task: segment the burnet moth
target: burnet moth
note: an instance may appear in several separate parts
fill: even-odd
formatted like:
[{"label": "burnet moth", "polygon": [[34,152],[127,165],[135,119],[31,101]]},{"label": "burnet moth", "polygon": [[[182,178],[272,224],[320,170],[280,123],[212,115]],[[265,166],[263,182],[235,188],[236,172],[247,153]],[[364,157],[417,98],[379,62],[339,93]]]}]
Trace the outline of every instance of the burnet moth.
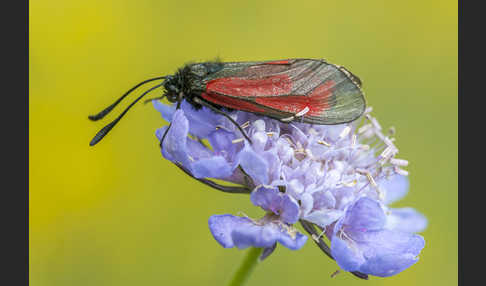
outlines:
[{"label": "burnet moth", "polygon": [[[164,88],[165,92],[159,99],[165,97],[179,108],[184,99],[197,109],[206,106],[215,112],[225,116],[238,127],[244,137],[251,142],[245,131],[225,112],[232,110],[241,110],[273,118],[285,122],[297,121],[311,124],[330,125],[350,122],[361,116],[366,106],[360,79],[343,67],[329,63],[320,59],[288,59],[286,60],[251,62],[209,62],[188,64],[181,68],[173,75],[162,76],[146,80],[133,87],[115,102],[99,113],[88,117],[94,121],[101,119],[113,109],[120,101],[137,88],[147,83],[159,80],[163,81],[146,91],[135,100],[113,121],[100,130],[90,142],[90,146],[97,144],[114,126],[126,113],[132,106],[148,93],[159,88]],[[160,143],[165,139],[165,133]]]}]

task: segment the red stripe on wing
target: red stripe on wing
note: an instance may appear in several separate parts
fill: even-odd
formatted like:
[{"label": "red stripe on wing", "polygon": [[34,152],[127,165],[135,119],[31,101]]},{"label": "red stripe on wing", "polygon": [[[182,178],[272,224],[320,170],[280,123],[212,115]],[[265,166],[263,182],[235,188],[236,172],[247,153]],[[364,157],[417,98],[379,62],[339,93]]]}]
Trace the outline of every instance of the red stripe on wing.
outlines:
[{"label": "red stripe on wing", "polygon": [[292,82],[287,74],[282,74],[269,77],[254,79],[242,78],[234,77],[220,78],[209,81],[206,86],[206,92],[211,94],[216,93],[228,95],[234,97],[248,97],[271,96],[285,95],[290,93],[292,89]]},{"label": "red stripe on wing", "polygon": [[263,64],[290,64],[290,60],[276,60],[278,61],[266,62]]},{"label": "red stripe on wing", "polygon": [[309,95],[303,95],[289,96],[275,97],[255,98],[256,103],[285,112],[289,112],[295,114],[301,111],[307,107],[310,109],[305,115],[312,116],[320,116],[323,112],[331,107],[330,100],[332,96],[332,88],[335,84],[335,82],[330,80],[315,88]]},{"label": "red stripe on wing", "polygon": [[210,102],[221,106],[238,110],[253,112],[265,113],[265,110],[255,105],[250,102],[229,97],[216,94],[204,93],[202,93],[201,96],[204,99]]}]

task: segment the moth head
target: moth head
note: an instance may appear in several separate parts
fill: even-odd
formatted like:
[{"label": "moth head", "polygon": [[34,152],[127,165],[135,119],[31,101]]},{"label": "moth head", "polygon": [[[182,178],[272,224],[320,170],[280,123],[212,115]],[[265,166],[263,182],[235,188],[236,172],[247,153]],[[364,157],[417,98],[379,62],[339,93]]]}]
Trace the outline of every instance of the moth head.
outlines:
[{"label": "moth head", "polygon": [[179,95],[181,92],[181,86],[177,78],[177,77],[170,75],[171,76],[167,76],[163,84],[166,91],[164,95],[165,95],[169,102],[175,103],[174,102],[179,102]]}]

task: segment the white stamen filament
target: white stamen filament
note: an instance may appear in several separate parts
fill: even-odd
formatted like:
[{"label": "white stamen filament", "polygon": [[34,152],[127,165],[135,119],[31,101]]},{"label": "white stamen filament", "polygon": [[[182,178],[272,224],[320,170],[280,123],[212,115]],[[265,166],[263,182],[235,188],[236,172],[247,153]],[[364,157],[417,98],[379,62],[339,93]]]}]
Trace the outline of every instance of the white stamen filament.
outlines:
[{"label": "white stamen filament", "polygon": [[246,128],[250,126],[250,122],[248,121],[247,121],[241,125],[242,128]]},{"label": "white stamen filament", "polygon": [[359,134],[363,133],[367,131],[371,128],[372,128],[372,125],[370,124],[366,124],[364,125],[358,129],[358,134]]},{"label": "white stamen filament", "polygon": [[377,187],[378,186],[376,182],[370,173],[368,173],[366,174],[367,178],[370,182],[373,187]]},{"label": "white stamen filament", "polygon": [[354,169],[360,174],[365,175],[370,183],[373,187],[377,187],[378,186],[376,182],[370,172],[367,170],[359,168]]},{"label": "white stamen filament", "polygon": [[360,149],[365,151],[370,150],[370,146],[365,144],[359,146]]},{"label": "white stamen filament", "polygon": [[409,174],[409,172],[398,167],[395,167],[394,169],[396,173],[404,176],[408,176]]},{"label": "white stamen filament", "polygon": [[378,193],[378,198],[382,201],[384,201],[385,197],[385,193],[383,192],[379,186],[377,186],[376,189],[377,195]]},{"label": "white stamen filament", "polygon": [[293,151],[296,153],[306,154],[306,150],[302,148],[298,148]]},{"label": "white stamen filament", "polygon": [[233,145],[234,144],[244,141],[244,138],[239,138],[232,140]]},{"label": "white stamen filament", "polygon": [[376,118],[371,117],[371,122],[373,125],[377,130],[381,130],[382,129],[381,126],[376,119]]},{"label": "white stamen filament", "polygon": [[341,184],[347,187],[352,187],[356,185],[357,184],[357,180],[356,179],[350,182],[342,182]]},{"label": "white stamen filament", "polygon": [[381,156],[385,161],[392,157],[394,155],[395,151],[394,149],[389,146],[390,147],[388,147],[380,154],[380,158]]},{"label": "white stamen filament", "polygon": [[387,137],[386,136],[383,140],[383,141],[386,145],[391,147],[391,146],[395,147],[391,139]]},{"label": "white stamen filament", "polygon": [[227,127],[221,125],[217,125],[215,128],[216,130],[223,129],[223,130],[230,131]]},{"label": "white stamen filament", "polygon": [[390,161],[391,164],[398,166],[404,167],[408,165],[410,163],[406,160],[402,159],[391,158]]},{"label": "white stamen filament", "polygon": [[327,142],[323,140],[318,140],[317,143],[325,146],[329,147],[332,145]]},{"label": "white stamen filament", "polygon": [[350,133],[351,129],[351,127],[350,126],[346,126],[341,132],[339,136],[340,140],[341,139],[345,137]]}]

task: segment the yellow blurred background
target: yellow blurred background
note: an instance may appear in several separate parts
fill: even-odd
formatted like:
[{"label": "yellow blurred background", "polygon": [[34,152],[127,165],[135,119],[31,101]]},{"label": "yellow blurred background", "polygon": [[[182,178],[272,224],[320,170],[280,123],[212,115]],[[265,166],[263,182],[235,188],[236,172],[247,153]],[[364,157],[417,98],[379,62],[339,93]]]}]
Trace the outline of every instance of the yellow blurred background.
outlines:
[{"label": "yellow blurred background", "polygon": [[413,206],[429,218],[429,226],[424,233],[426,245],[417,264],[396,276],[387,279],[372,277],[367,283],[345,273],[329,278],[338,267],[310,241],[298,252],[281,247],[255,271],[248,285],[456,285],[458,261],[457,156],[457,1],[321,1],[222,1],[163,1],[149,0],[127,1],[93,1],[30,0],[30,119],[30,285],[224,285],[243,257],[244,251],[222,248],[211,236],[206,222],[212,214],[243,212],[256,218],[263,212],[252,205],[247,196],[224,194],[213,190],[189,178],[161,156],[154,132],[165,123],[151,105],[138,104],[103,141],[94,148],[87,146],[93,135],[120,112],[127,102],[101,122],[90,122],[86,117],[103,109],[136,83],[151,77],[170,74],[186,62],[211,60],[219,56],[225,61],[267,60],[299,57],[323,58],[346,67],[361,78],[368,103],[384,127],[396,126],[399,157],[409,160],[411,189],[407,197],[395,206]]}]

